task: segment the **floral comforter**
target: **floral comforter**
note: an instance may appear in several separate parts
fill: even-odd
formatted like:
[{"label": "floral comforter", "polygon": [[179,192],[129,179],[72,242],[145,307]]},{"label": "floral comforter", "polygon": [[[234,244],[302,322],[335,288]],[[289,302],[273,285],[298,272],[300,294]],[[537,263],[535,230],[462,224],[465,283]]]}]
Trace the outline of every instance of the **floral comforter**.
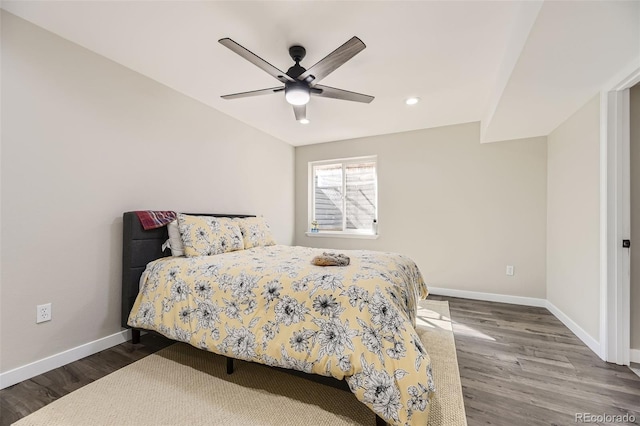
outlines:
[{"label": "floral comforter", "polygon": [[312,258],[323,251],[318,249],[277,245],[211,256],[190,258],[174,257],[162,258],[149,263],[141,279],[141,289],[127,322],[131,327],[154,330],[172,339],[230,357],[347,380],[356,397],[389,423],[401,425],[426,425],[433,384],[430,359],[414,329],[418,298],[426,298],[427,290],[417,266],[411,259],[397,254],[366,251],[341,251],[352,259],[348,267],[320,267],[311,264]]}]

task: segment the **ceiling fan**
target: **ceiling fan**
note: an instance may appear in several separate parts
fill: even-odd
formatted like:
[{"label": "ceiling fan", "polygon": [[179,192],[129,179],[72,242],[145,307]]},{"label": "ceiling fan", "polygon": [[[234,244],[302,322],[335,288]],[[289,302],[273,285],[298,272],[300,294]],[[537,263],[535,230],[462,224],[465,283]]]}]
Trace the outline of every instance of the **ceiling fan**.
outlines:
[{"label": "ceiling fan", "polygon": [[300,61],[306,56],[306,51],[304,47],[296,45],[289,48],[289,53],[295,64],[289,68],[287,72],[283,72],[234,41],[229,38],[219,39],[220,43],[280,81],[284,86],[270,88],[221,96],[224,99],[233,99],[284,92],[286,101],[293,106],[296,120],[305,124],[309,122],[306,116],[306,105],[309,101],[311,95],[358,102],[370,103],[375,97],[345,90],[317,84],[321,80],[326,77],[366,47],[359,38],[355,36],[307,70],[300,65]]}]

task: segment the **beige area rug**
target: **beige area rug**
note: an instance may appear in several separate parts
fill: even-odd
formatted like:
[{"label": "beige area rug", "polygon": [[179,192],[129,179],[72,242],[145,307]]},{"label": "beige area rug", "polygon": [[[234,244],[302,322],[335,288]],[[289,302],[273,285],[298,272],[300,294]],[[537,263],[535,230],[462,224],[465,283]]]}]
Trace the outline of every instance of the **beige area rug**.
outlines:
[{"label": "beige area rug", "polygon": [[[282,426],[286,425],[309,426],[375,425],[375,415],[349,392],[324,385],[258,364],[236,361],[234,374],[227,376],[224,358],[181,343],[176,343],[67,395],[17,422],[15,426],[68,426],[221,425],[230,426],[265,425]],[[429,426],[453,426],[466,425],[463,399],[448,305],[447,301],[422,301],[418,313],[418,332],[432,359],[434,378],[437,390],[432,403]]]}]

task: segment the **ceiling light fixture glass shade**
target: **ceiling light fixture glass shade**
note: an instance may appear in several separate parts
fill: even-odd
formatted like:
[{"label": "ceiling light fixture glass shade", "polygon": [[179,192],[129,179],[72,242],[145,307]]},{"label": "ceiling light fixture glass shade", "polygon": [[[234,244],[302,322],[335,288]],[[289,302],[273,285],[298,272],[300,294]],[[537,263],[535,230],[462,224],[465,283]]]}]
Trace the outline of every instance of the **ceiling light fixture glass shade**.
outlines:
[{"label": "ceiling light fixture glass shade", "polygon": [[408,105],[413,105],[417,104],[420,100],[420,98],[416,97],[411,97],[407,99],[406,98],[405,103]]},{"label": "ceiling light fixture glass shade", "polygon": [[298,106],[305,105],[309,102],[310,96],[310,91],[308,86],[302,83],[290,82],[286,83],[285,90],[285,96],[286,100],[289,104]]},{"label": "ceiling light fixture glass shade", "polygon": [[304,119],[299,120],[299,123],[304,124],[309,124],[310,122],[311,121],[306,118],[302,118]]}]

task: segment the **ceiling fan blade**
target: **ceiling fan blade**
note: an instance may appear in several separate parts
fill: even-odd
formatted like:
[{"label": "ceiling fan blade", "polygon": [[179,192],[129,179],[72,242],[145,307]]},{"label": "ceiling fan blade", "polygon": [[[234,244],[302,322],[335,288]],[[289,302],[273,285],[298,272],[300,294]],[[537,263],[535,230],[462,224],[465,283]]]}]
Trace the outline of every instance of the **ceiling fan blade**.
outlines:
[{"label": "ceiling fan blade", "polygon": [[294,105],[293,108],[296,120],[299,121],[306,118],[306,105],[302,105],[298,106]]},{"label": "ceiling fan blade", "polygon": [[227,100],[247,97],[263,95],[275,93],[279,92],[284,90],[284,87],[274,87],[272,88],[264,89],[252,91],[238,93],[221,96],[222,98]]},{"label": "ceiling fan blade", "polygon": [[286,74],[250,51],[229,38],[224,38],[219,40],[220,43],[231,50],[260,68],[280,81],[284,83],[294,80]]},{"label": "ceiling fan blade", "polygon": [[321,94],[314,90],[311,91],[311,94],[317,96],[358,102],[369,103],[376,99],[372,96],[349,91],[345,90],[322,85],[315,85],[313,89],[321,89]]},{"label": "ceiling fan blade", "polygon": [[298,80],[313,84],[319,81],[327,76],[354,56],[365,48],[366,46],[359,38],[355,36],[349,40],[328,55],[298,77]]}]

